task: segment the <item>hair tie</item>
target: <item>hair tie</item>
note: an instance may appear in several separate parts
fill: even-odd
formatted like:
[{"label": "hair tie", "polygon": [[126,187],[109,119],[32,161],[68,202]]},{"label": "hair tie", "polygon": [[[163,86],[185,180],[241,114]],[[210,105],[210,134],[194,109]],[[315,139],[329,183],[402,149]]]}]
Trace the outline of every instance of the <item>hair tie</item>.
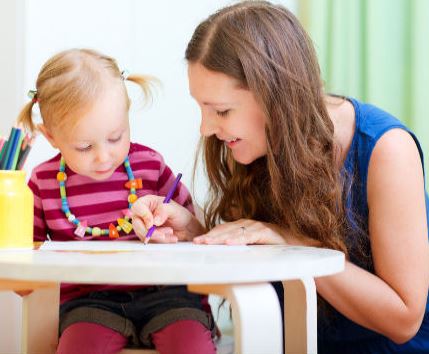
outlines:
[{"label": "hair tie", "polygon": [[128,79],[126,78],[128,78],[130,74],[128,70],[126,70],[126,69],[121,72],[121,77],[124,81]]},{"label": "hair tie", "polygon": [[29,90],[27,95],[28,95],[29,99],[30,97],[33,103],[37,103],[38,101],[37,94],[37,90]]}]

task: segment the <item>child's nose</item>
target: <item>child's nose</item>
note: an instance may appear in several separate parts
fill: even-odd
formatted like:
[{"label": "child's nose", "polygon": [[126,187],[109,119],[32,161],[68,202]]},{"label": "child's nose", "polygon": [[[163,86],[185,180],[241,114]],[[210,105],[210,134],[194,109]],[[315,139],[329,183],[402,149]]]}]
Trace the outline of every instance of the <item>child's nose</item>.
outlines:
[{"label": "child's nose", "polygon": [[95,158],[97,163],[105,163],[109,161],[110,159],[110,154],[108,150],[109,149],[101,148],[96,151],[96,155]]}]

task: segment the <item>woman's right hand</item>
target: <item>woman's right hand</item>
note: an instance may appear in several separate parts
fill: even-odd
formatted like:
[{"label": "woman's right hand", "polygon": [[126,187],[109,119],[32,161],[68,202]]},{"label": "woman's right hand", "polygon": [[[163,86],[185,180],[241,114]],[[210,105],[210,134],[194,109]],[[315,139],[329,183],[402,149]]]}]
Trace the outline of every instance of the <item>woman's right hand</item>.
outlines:
[{"label": "woman's right hand", "polygon": [[143,241],[149,228],[155,225],[157,226],[151,238],[151,241],[162,243],[174,243],[180,241],[190,241],[196,236],[204,233],[204,229],[192,213],[186,208],[172,200],[168,203],[163,203],[164,197],[153,195],[147,195],[138,199],[133,205],[131,209],[133,214],[132,221],[133,227],[138,237]]}]

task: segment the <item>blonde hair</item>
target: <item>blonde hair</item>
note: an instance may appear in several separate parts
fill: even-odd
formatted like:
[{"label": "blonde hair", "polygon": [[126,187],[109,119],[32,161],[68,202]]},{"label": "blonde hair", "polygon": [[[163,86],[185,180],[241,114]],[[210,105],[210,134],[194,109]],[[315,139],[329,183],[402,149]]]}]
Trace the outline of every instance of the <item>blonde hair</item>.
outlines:
[{"label": "blonde hair", "polygon": [[[51,127],[74,124],[78,119],[79,113],[90,106],[98,97],[105,87],[107,79],[111,78],[123,81],[127,80],[140,86],[144,94],[146,100],[151,97],[150,85],[156,81],[153,77],[131,74],[125,78],[118,67],[116,60],[110,57],[91,49],[70,49],[59,53],[50,58],[43,66],[36,81],[36,91],[32,100],[23,107],[17,119],[24,127],[32,132],[37,129],[33,119],[32,111],[34,104],[38,102],[43,122],[46,126]],[[124,84],[125,97],[129,108],[130,101]]]}]

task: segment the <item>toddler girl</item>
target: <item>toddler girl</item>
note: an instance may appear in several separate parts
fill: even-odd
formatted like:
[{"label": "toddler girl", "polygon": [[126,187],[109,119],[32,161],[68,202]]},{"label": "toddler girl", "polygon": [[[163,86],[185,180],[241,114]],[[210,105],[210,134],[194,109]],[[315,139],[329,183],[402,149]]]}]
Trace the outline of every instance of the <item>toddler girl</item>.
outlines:
[{"label": "toddler girl", "polygon": [[[128,113],[130,102],[124,82],[128,80],[140,86],[147,98],[150,80],[146,77],[121,73],[114,59],[89,49],[72,49],[60,53],[48,60],[39,73],[35,91],[30,91],[31,101],[23,109],[18,119],[31,131],[37,128],[60,153],[33,169],[29,184],[34,194],[34,241],[43,241],[49,238],[56,241],[89,240],[117,240],[137,238],[132,228],[130,207],[138,197],[148,194],[165,195],[174,181],[174,175],[159,153],[143,145],[131,143]],[[126,345],[155,347],[160,353],[216,353],[212,338],[214,324],[205,298],[187,292],[186,286],[130,286],[62,284],[61,293],[59,353],[117,353]],[[175,202],[193,212],[192,199],[183,184],[179,184],[173,198]],[[178,241],[170,228],[157,228],[154,240]],[[43,122],[36,127],[32,119],[32,107],[38,102]]]}]

